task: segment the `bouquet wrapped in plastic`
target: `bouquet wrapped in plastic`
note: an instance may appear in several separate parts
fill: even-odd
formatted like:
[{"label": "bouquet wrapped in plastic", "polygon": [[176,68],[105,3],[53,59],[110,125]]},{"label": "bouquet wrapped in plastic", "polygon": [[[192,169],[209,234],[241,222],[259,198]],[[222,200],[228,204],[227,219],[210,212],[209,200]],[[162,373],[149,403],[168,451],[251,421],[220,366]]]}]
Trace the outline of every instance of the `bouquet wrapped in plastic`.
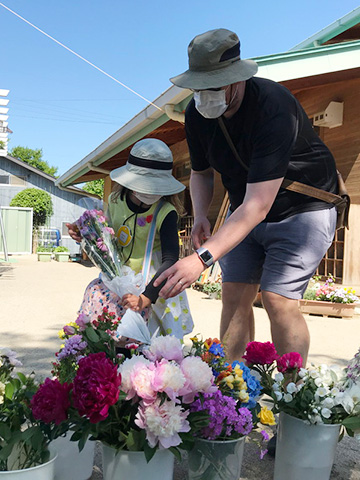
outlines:
[{"label": "bouquet wrapped in plastic", "polygon": [[118,242],[113,229],[109,224],[102,210],[91,209],[93,210],[86,210],[76,223],[82,238],[81,246],[90,259],[102,272],[101,278],[107,288],[117,294],[120,298],[125,294],[130,293],[138,295],[144,290],[144,282],[141,274],[135,274],[133,270],[123,264],[123,258],[121,248]]}]

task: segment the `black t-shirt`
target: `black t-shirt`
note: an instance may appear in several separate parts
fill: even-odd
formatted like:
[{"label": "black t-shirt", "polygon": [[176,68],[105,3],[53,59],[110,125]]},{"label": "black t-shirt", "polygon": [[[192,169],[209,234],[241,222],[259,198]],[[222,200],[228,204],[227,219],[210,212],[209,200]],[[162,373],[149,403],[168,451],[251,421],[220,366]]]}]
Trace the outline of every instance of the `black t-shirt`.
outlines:
[{"label": "black t-shirt", "polygon": [[[200,171],[212,167],[221,174],[223,184],[228,191],[232,210],[236,209],[243,201],[247,183],[256,183],[283,177],[301,182],[337,194],[337,178],[335,162],[331,153],[315,132],[305,112],[295,97],[284,87],[270,80],[255,77],[247,80],[244,98],[238,111],[229,119],[222,117],[242,161],[250,167],[248,172],[241,166],[233,154],[216,119],[206,119],[196,110],[194,100],[190,102],[186,110],[185,125],[187,138],[193,170]],[[331,204],[300,194],[280,188],[273,205],[265,221],[276,222],[300,212],[330,208]]]}]

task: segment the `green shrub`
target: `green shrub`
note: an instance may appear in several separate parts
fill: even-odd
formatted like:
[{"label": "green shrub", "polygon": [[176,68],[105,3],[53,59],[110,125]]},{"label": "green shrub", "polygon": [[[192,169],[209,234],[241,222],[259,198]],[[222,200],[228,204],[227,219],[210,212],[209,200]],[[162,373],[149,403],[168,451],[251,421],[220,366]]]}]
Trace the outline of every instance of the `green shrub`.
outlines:
[{"label": "green shrub", "polygon": [[28,188],[18,193],[10,202],[10,206],[15,207],[29,207],[33,208],[33,225],[35,229],[42,225],[45,225],[46,221],[53,213],[53,209],[52,200],[50,194],[42,190],[35,188]]},{"label": "green shrub", "polygon": [[220,298],[221,298],[221,294],[222,286],[220,282],[211,282],[207,281],[209,282],[204,283],[203,287],[203,291],[207,294],[209,295],[211,293],[217,293],[217,297]]},{"label": "green shrub", "polygon": [[68,253],[69,251],[69,249],[67,247],[63,246],[59,246],[53,249],[54,253]]},{"label": "green shrub", "polygon": [[38,253],[42,253],[46,252],[47,253],[51,253],[53,252],[53,248],[52,247],[38,246],[36,252]]}]

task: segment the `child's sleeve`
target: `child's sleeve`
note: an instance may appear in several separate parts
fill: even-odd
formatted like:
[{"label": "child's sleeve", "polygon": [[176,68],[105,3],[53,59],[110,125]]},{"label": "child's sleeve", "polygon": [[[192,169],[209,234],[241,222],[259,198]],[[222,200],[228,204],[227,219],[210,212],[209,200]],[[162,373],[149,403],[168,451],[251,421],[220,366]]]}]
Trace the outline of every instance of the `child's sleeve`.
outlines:
[{"label": "child's sleeve", "polygon": [[177,225],[178,217],[176,211],[172,210],[168,214],[163,221],[160,230],[160,235],[162,258],[162,263],[154,276],[147,286],[143,294],[153,302],[154,304],[158,298],[158,294],[165,282],[155,288],[153,284],[156,278],[164,271],[176,262],[179,257],[179,242]]}]

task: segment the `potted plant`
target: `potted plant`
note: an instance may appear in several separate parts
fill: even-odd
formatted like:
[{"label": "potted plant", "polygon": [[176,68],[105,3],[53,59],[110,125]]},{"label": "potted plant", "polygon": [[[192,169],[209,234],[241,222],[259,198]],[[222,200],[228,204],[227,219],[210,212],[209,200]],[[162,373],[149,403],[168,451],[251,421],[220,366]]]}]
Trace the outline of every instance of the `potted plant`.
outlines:
[{"label": "potted plant", "polygon": [[37,250],[38,261],[45,262],[50,262],[51,260],[53,249],[52,247],[39,246],[38,245]]},{"label": "potted plant", "polygon": [[203,287],[203,291],[211,298],[216,299],[220,299],[221,297],[221,292],[222,288],[220,280],[216,281],[208,281],[204,283]]},{"label": "potted plant", "polygon": [[57,246],[59,247],[55,247],[53,251],[55,255],[55,260],[59,262],[67,262],[69,261],[70,253],[69,249],[67,247],[63,246]]},{"label": "potted plant", "polygon": [[355,295],[355,291],[350,287],[348,288],[340,286],[336,286],[334,277],[330,274],[323,285],[319,281],[319,277],[316,276],[311,279],[302,299],[299,302],[300,310],[304,313],[331,315],[342,317],[353,317],[355,310],[355,308],[360,306],[359,302],[359,298]]},{"label": "potted plant", "polygon": [[[258,402],[261,391],[260,382],[251,374],[250,369],[241,362],[236,361],[231,364],[226,363],[223,345],[216,339],[208,339],[204,342],[196,337],[191,339],[193,343],[191,352],[195,355],[200,355],[211,367],[214,373],[216,389],[201,396],[197,396],[190,405],[190,412],[205,413],[208,417],[208,423],[195,433],[195,446],[189,453],[189,480],[194,480],[202,478],[210,478],[214,480],[238,480],[240,475],[245,439],[256,426],[260,419],[261,423],[273,425],[275,421],[271,412],[265,407],[261,408]],[[261,431],[263,441],[268,440],[267,432]],[[261,459],[265,454],[267,450],[261,449]]]},{"label": "potted plant", "polygon": [[[0,479],[30,480],[34,478],[41,480],[49,480],[53,479],[54,468],[53,464],[56,456],[56,452],[49,450],[50,441],[67,430],[67,425],[60,422],[51,421],[45,424],[34,417],[31,405],[32,400],[37,393],[38,385],[33,374],[25,375],[19,372],[14,373],[14,368],[22,364],[16,359],[16,353],[6,348],[0,348]],[[53,410],[59,414],[59,410],[53,406]]]},{"label": "potted plant", "polygon": [[244,358],[249,366],[260,374],[263,390],[270,398],[273,403],[273,413],[280,413],[277,439],[274,480],[283,480],[293,478],[306,478],[310,480],[325,480],[329,479],[340,432],[344,429],[352,437],[360,431],[360,371],[359,352],[345,369],[335,366],[320,365],[302,369],[302,358],[296,351],[279,356],[272,343],[251,342],[247,346]]}]

